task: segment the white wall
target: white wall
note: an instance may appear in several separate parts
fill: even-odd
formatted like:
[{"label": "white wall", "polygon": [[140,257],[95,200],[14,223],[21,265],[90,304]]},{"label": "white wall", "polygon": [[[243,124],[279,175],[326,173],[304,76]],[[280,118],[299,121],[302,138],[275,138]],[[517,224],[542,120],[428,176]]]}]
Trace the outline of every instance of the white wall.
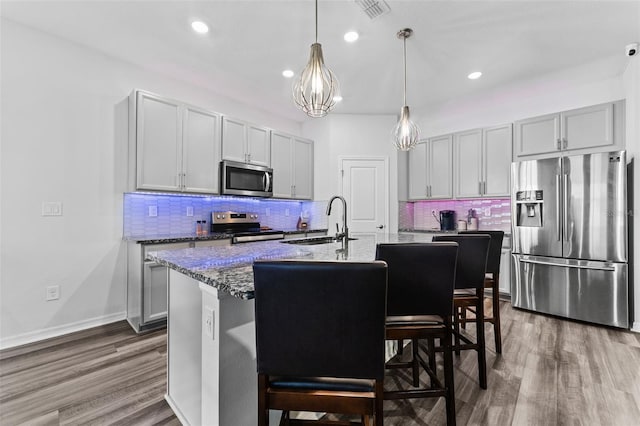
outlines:
[{"label": "white wall", "polygon": [[[3,19],[1,25],[1,197],[2,208],[0,244],[0,348],[123,318],[125,310],[125,255],[122,241],[122,194],[125,190],[126,174],[127,113],[125,100],[133,88],[140,88],[294,134],[301,134],[300,124],[256,109],[186,83],[167,79],[83,47]],[[62,201],[63,217],[41,217],[42,201]],[[45,286],[60,285],[60,300],[45,302]]]},{"label": "white wall", "polygon": [[[328,200],[331,196],[342,193],[340,169],[340,157],[354,156],[388,158],[389,162],[389,201],[390,207],[389,230],[396,233],[398,224],[397,157],[398,153],[391,141],[391,131],[397,120],[396,115],[374,115],[340,114],[332,113],[321,119],[309,120],[303,124],[303,132],[305,136],[315,141],[314,198],[318,200]],[[328,225],[330,230],[335,229],[334,223],[340,219],[342,213],[336,208]]]},{"label": "white wall", "polygon": [[639,247],[640,239],[640,134],[640,55],[630,58],[623,76],[626,96],[626,145],[630,159],[633,158],[634,162],[634,174],[633,183],[634,191],[633,195],[634,199],[634,205],[633,216],[629,219],[633,221],[634,231],[633,239],[634,241],[634,274],[635,284],[634,288],[635,320],[632,326],[633,330],[640,333],[640,271],[638,267],[640,266],[640,251]]},{"label": "white wall", "polygon": [[[582,66],[544,75],[528,81],[500,86],[494,89],[484,91],[472,97],[456,99],[442,105],[427,109],[414,111],[414,118],[420,127],[423,138],[459,131],[508,123],[521,119],[626,98],[621,76],[623,69],[611,64],[609,59]],[[593,81],[582,76],[600,76]]]}]

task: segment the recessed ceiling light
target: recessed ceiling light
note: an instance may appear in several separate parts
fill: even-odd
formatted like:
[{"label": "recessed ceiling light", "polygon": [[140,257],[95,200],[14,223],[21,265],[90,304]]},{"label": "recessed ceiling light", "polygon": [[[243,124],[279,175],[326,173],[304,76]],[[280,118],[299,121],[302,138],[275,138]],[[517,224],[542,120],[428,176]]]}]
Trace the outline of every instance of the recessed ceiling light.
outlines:
[{"label": "recessed ceiling light", "polygon": [[341,102],[343,100],[342,96],[337,95],[333,97],[333,99],[337,104],[337,102]]},{"label": "recessed ceiling light", "polygon": [[209,30],[208,25],[201,21],[192,21],[191,25],[194,31],[198,33],[203,34],[207,33]]},{"label": "recessed ceiling light", "polygon": [[468,75],[468,79],[470,79],[474,80],[480,78],[482,76],[482,72],[476,71],[477,72],[473,72]]},{"label": "recessed ceiling light", "polygon": [[354,42],[359,39],[359,34],[355,31],[350,31],[346,33],[345,32],[344,39],[345,41],[350,42]]},{"label": "recessed ceiling light", "polygon": [[291,70],[287,69],[282,72],[282,75],[287,78],[290,78],[294,76],[294,72]]}]

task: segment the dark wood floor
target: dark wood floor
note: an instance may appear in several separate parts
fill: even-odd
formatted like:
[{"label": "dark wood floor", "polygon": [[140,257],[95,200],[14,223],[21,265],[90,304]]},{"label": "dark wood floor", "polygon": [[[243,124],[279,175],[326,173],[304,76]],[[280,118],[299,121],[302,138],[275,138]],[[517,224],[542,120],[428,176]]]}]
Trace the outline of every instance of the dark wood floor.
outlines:
[{"label": "dark wood floor", "polygon": [[[503,355],[495,356],[492,331],[487,326],[488,390],[482,391],[477,383],[476,356],[469,352],[454,360],[458,425],[640,425],[640,335],[628,332],[563,320],[512,309],[508,303],[502,303]],[[166,377],[166,336],[163,330],[138,337],[125,321],[0,352],[0,425],[54,425],[61,424],[132,425],[179,424],[164,400]],[[385,401],[385,425],[421,426],[445,424],[443,400]]]}]

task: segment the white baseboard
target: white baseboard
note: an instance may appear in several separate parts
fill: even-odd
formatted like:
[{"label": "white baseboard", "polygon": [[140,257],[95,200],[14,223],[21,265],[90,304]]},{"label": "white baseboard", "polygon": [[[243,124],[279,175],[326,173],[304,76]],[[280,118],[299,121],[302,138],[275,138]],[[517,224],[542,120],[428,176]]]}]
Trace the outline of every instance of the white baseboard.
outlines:
[{"label": "white baseboard", "polygon": [[167,393],[164,397],[165,400],[179,421],[183,426],[188,426],[190,425],[186,418],[179,409],[169,394]]},{"label": "white baseboard", "polygon": [[126,312],[122,312],[113,314],[80,321],[74,323],[57,326],[4,338],[0,338],[0,350],[14,347],[47,339],[60,336],[94,327],[103,325],[119,321],[126,319]]},{"label": "white baseboard", "polygon": [[633,324],[632,329],[631,327],[630,331],[638,333],[640,333],[640,323],[639,321],[635,321]]}]

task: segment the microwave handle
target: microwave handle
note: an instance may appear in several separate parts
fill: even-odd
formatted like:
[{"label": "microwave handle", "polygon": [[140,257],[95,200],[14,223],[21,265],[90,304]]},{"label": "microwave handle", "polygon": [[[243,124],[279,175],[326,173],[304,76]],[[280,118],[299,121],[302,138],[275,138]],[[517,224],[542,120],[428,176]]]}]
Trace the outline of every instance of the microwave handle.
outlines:
[{"label": "microwave handle", "polygon": [[263,181],[265,186],[264,187],[265,191],[269,191],[271,187],[271,177],[269,172],[265,172],[264,175]]}]

